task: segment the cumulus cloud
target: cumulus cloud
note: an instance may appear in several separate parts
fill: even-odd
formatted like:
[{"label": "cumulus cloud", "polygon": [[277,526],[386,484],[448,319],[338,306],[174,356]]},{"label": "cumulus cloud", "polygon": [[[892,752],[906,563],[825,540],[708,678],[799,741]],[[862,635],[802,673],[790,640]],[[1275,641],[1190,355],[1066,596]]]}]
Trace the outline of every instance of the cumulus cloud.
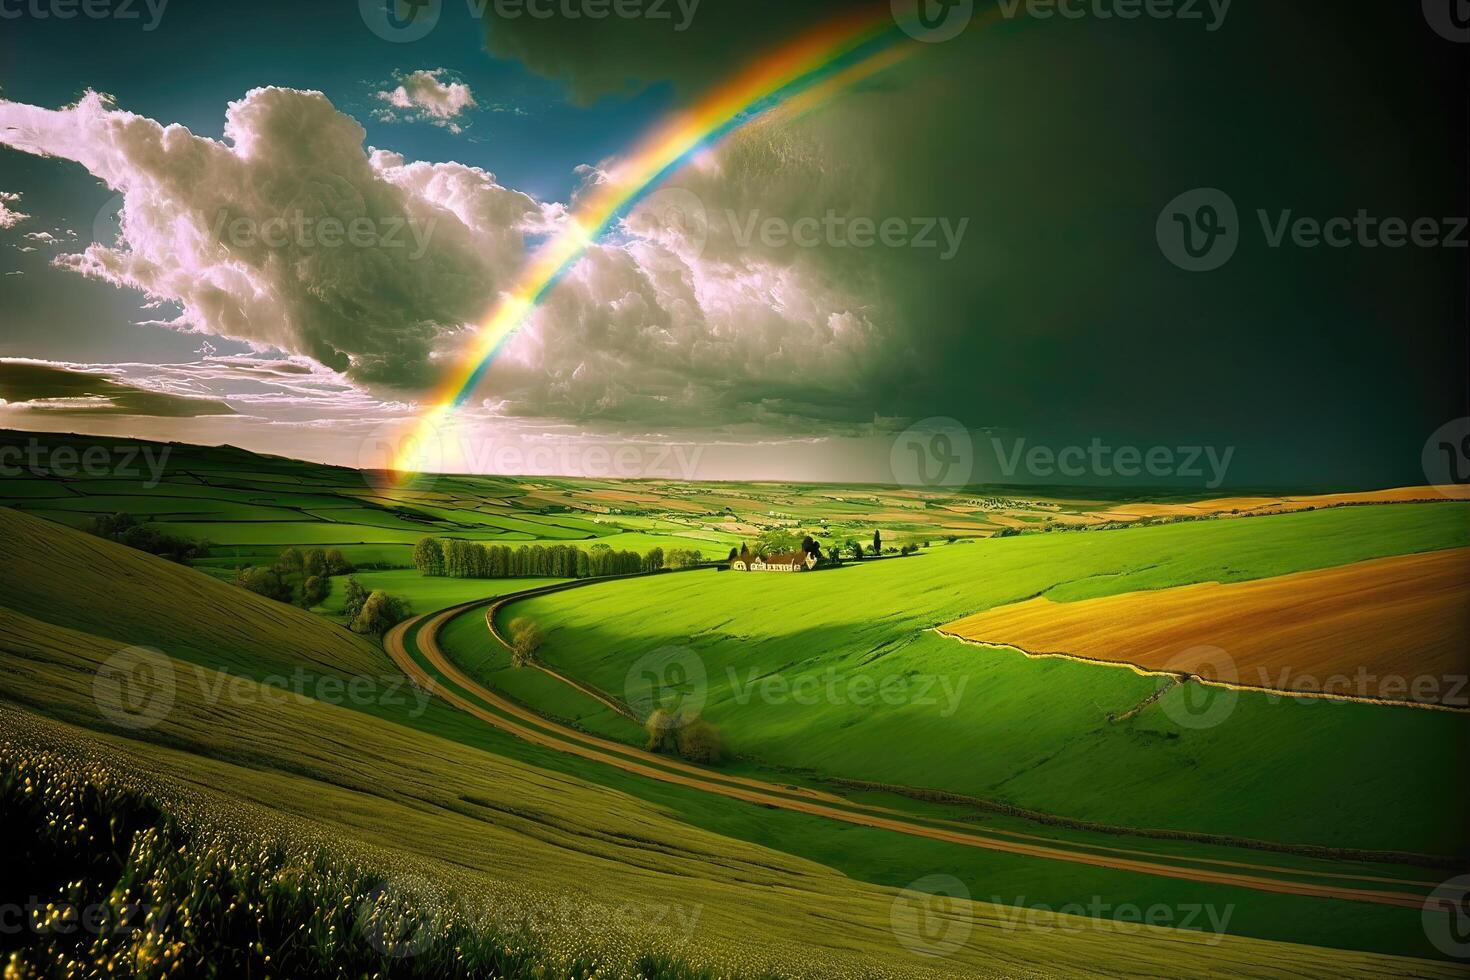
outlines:
[{"label": "cumulus cloud", "polygon": [[223,142],[116,109],[95,92],[60,112],[0,101],[0,141],[20,150],[77,161],[123,196],[118,241],[93,243],[82,253],[60,256],[56,263],[86,276],[141,290],[157,302],[174,304],[181,310],[172,325],[310,357],[361,380],[410,385],[428,382],[434,356],[483,311],[523,252],[522,221],[540,222],[542,209],[529,197],[501,187],[490,173],[458,165],[405,164],[400,156],[365,151],[363,128],[316,93],[263,87],[228,105]]},{"label": "cumulus cloud", "polygon": [[[364,131],[319,93],[264,87],[229,105],[222,142],[119,110],[99,94],[58,112],[0,101],[0,141],[26,151],[76,160],[123,195],[119,238],[53,260],[65,269],[147,293],[156,304],[179,310],[167,324],[309,359],[352,384],[422,390],[464,352],[477,322],[516,281],[531,249],[563,228],[575,203],[542,203],[500,184],[484,170],[456,163],[427,163],[364,147]],[[859,421],[870,417],[875,368],[897,364],[900,353],[869,261],[828,247],[796,250],[741,241],[725,211],[848,206],[862,184],[800,140],[753,135],[681,175],[684,190],[655,194],[631,210],[609,239],[588,249],[505,348],[483,386],[486,416],[695,424]],[[349,227],[362,220],[385,238],[326,245],[324,223]],[[671,193],[706,216],[691,224],[688,207],[668,207]],[[611,161],[583,175],[594,184]]]},{"label": "cumulus cloud", "polygon": [[468,85],[453,79],[446,68],[420,70],[395,76],[396,87],[376,93],[376,98],[387,105],[374,113],[375,117],[386,122],[409,121],[428,122],[457,134],[464,131],[459,119],[478,105]]},{"label": "cumulus cloud", "polygon": [[233,415],[235,411],[223,401],[141,388],[122,383],[103,373],[40,361],[0,359],[0,401],[7,413],[30,412],[54,415],[116,415],[175,418]]},{"label": "cumulus cloud", "polygon": [[29,219],[29,215],[10,208],[9,205],[19,204],[21,198],[21,194],[0,191],[0,230],[8,230]]}]

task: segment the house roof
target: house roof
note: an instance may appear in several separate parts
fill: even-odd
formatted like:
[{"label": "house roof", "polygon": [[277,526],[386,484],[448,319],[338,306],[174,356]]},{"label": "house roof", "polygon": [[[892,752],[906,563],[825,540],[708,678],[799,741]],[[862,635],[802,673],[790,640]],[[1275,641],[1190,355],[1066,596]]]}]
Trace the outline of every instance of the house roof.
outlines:
[{"label": "house roof", "polygon": [[765,560],[767,564],[787,565],[798,564],[805,564],[807,557],[805,552],[798,551],[767,556]]}]

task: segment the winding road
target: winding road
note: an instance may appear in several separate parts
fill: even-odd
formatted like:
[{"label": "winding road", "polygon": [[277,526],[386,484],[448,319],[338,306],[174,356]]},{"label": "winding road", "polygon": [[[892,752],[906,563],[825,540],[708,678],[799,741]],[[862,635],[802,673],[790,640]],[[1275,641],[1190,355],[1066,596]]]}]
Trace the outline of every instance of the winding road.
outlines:
[{"label": "winding road", "polygon": [[[1020,832],[987,828],[856,802],[825,791],[723,773],[583,732],[549,720],[477,682],[450,660],[439,644],[439,633],[449,621],[477,609],[578,586],[576,582],[518,594],[474,601],[405,621],[385,635],[385,648],[398,667],[416,683],[458,709],[523,740],[650,779],[740,801],[923,838],[1029,857],[1211,884],[1241,887],[1266,892],[1421,909],[1434,882],[1333,872],[1171,854],[1068,841]],[[1396,887],[1355,887],[1346,881]],[[493,628],[490,633],[503,645],[504,641]]]}]

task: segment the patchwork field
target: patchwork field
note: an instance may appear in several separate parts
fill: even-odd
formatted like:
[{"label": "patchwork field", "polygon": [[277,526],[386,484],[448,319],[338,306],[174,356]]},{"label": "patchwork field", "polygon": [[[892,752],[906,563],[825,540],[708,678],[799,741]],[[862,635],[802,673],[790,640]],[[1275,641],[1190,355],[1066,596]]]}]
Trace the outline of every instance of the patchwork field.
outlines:
[{"label": "patchwork field", "polygon": [[[1469,805],[1452,787],[1470,759],[1465,715],[1203,687],[1067,658],[1038,659],[941,635],[944,624],[1046,603],[1070,616],[1104,603],[1165,601],[1177,591],[1224,592],[1228,623],[1268,659],[1283,631],[1243,629],[1286,604],[1238,598],[1286,582],[1315,582],[1317,635],[1359,617],[1356,655],[1396,634],[1422,660],[1451,663],[1456,563],[1470,544],[1466,502],[1360,504],[1348,498],[1302,513],[1109,515],[1150,501],[1080,500],[988,488],[956,492],[842,487],[441,477],[396,489],[360,472],[179,445],[156,475],[26,473],[1,479],[0,620],[0,691],[6,735],[136,777],[169,800],[206,794],[203,809],[418,876],[499,909],[631,907],[700,916],[692,939],[634,917],[617,925],[558,922],[548,943],[672,956],[689,970],[645,970],[637,975],[684,976],[736,962],[747,971],[799,972],[770,948],[818,945],[808,973],[922,974],[935,966],[903,944],[892,916],[910,900],[898,889],[942,875],[966,883],[972,901],[920,904],[936,929],[960,922],[971,940],[933,975],[1017,975],[1040,957],[1072,975],[1168,972],[1183,945],[1202,973],[1437,974],[1436,964],[1367,955],[1436,956],[1421,927],[1420,895],[1467,861]],[[485,626],[484,601],[559,580],[426,578],[410,568],[413,545],[425,536],[492,543],[695,549],[713,559],[773,528],[813,534],[825,543],[923,544],[916,552],[795,576],[746,575],[710,569],[590,583],[568,592],[510,603],[500,623],[526,615],[545,635],[532,667],[518,667]],[[480,603],[444,621],[432,641],[471,691],[431,661],[424,618],[407,624],[405,662],[341,628],[345,575],[312,613],[227,585],[238,565],[273,562],[285,547],[341,547],[362,586],[403,598],[415,616]],[[681,784],[566,747],[585,738],[641,749],[648,734],[620,711],[671,681],[724,736],[735,756]],[[162,651],[177,682],[167,716],[142,730],[120,726],[100,710],[94,683],[110,657],[139,643]],[[209,539],[211,552],[188,569],[72,530],[121,511],[169,534]],[[1037,908],[1062,909],[1081,895],[1110,908],[1210,909],[1226,920],[1213,932],[1130,929],[1107,911],[1036,923]],[[732,780],[882,819],[854,821],[710,791]],[[488,722],[476,689],[527,715],[531,735]],[[743,944],[753,927],[767,953]]]},{"label": "patchwork field", "polygon": [[[225,833],[286,844],[312,862],[349,860],[373,870],[398,898],[504,923],[536,922],[532,950],[554,965],[598,949],[604,975],[637,975],[640,956],[673,957],[652,975],[756,974],[939,976],[1015,976],[1040,958],[1073,976],[1166,972],[1184,949],[1199,971],[1266,977],[1285,967],[1303,974],[1448,976],[1447,967],[1427,962],[1029,910],[1021,914],[988,900],[945,899],[917,906],[929,919],[922,935],[960,936],[939,969],[901,940],[911,933],[894,909],[914,909],[911,894],[857,880],[808,859],[701,828],[708,819],[749,826],[787,843],[824,840],[846,852],[901,855],[908,868],[945,867],[975,883],[977,899],[1021,879],[1046,892],[1055,873],[1016,857],[982,871],[943,852],[944,845],[896,848],[883,831],[856,829],[838,836],[822,821],[727,801],[700,809],[696,794],[668,788],[650,800],[587,777],[595,772],[511,739],[496,739],[437,701],[291,697],[270,678],[298,662],[302,639],[320,635],[313,670],[324,676],[392,679],[383,652],[304,613],[254,597],[156,559],[0,509],[0,531],[56,558],[56,581],[31,583],[32,567],[10,556],[0,562],[0,664],[6,678],[0,705],[4,766],[47,753],[71,772],[99,774],[153,794],[195,835]],[[122,646],[157,643],[175,680],[167,710],[148,724],[121,724],[100,709],[95,680]],[[1182,905],[1197,900],[1271,908],[1274,899],[1220,887],[1202,893],[1135,875],[1073,875],[1070,883]],[[1370,912],[1412,928],[1418,912],[1345,902],[1341,920],[1361,933]],[[194,609],[219,608],[187,625],[179,595]],[[808,954],[793,968],[786,951],[800,947]]]},{"label": "patchwork field", "polygon": [[1450,550],[1364,561],[1333,568],[1229,584],[1207,583],[1072,602],[1041,597],[975,614],[940,627],[941,632],[975,642],[1016,647],[1030,654],[1054,654],[1136,665],[1147,670],[1190,674],[1231,684],[1372,699],[1470,707],[1465,679],[1470,669],[1466,640],[1470,635],[1470,551]]},{"label": "patchwork field", "polygon": [[[1466,547],[1467,505],[1441,502],[1319,511],[1252,520],[1200,522],[1078,535],[1041,535],[939,547],[917,555],[798,576],[760,576],[726,572],[595,584],[575,592],[513,603],[501,617],[529,616],[547,630],[541,657],[556,670],[633,702],[646,684],[633,669],[660,651],[703,679],[697,691],[703,715],[723,729],[735,751],[750,760],[835,777],[946,792],[1114,825],[1198,831],[1275,841],[1444,854],[1465,854],[1465,801],[1443,794],[1445,775],[1465,767],[1470,718],[1404,708],[1205,690],[1080,661],[1030,659],[1015,651],[975,647],[938,634],[933,628],[974,612],[1043,596],[1059,603],[1194,583],[1247,581],[1399,555]],[[587,703],[578,709],[580,724],[613,737],[627,737],[625,720]],[[446,634],[452,653],[456,639],[474,644],[473,632]],[[473,644],[463,651],[469,664],[486,654]]]}]

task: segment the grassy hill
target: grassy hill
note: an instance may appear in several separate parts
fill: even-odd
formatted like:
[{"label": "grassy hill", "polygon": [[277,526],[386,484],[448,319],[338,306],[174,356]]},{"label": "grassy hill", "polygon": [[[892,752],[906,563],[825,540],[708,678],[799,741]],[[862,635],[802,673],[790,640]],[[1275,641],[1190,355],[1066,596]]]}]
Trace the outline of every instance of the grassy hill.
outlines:
[{"label": "grassy hill", "polygon": [[[920,555],[798,576],[707,574],[608,583],[510,605],[502,617],[531,616],[548,632],[540,656],[556,669],[620,697],[634,697],[648,682],[629,675],[634,663],[673,648],[683,674],[699,673],[704,716],[723,728],[735,751],[764,763],[845,778],[952,792],[1050,813],[1132,827],[1182,829],[1277,841],[1458,855],[1466,853],[1467,806],[1451,775],[1465,769],[1470,721],[1464,715],[1233,693],[1219,724],[1199,726],[1192,699],[1212,697],[1192,686],[1175,687],[1153,702],[1161,681],[1130,670],[964,645],[930,630],[958,616],[1041,595],[1063,601],[1206,581],[1232,582],[1392,555],[1466,545],[1467,505],[1448,503],[1364,507],[1080,534],[1038,535],[931,548]],[[544,705],[530,687],[516,695],[612,737],[636,739],[624,720],[590,702],[572,706],[567,692],[548,692]],[[449,649],[496,680],[481,632],[468,618],[444,634]],[[1206,631],[1194,643],[1212,644]]]},{"label": "grassy hill", "polygon": [[[356,924],[352,915],[322,920],[321,895],[352,902],[352,882],[383,881],[401,903],[448,905],[493,945],[515,935],[516,952],[558,974],[595,962],[601,975],[682,976],[704,968],[727,974],[1018,976],[1045,969],[1075,975],[1171,972],[1184,956],[1195,970],[1267,977],[1282,969],[1347,976],[1441,971],[1431,964],[1243,939],[1051,916],[1039,927],[1016,928],[994,905],[960,902],[931,910],[945,923],[963,922],[974,937],[937,964],[910,953],[895,933],[895,890],[858,883],[818,864],[680,823],[662,805],[397,724],[389,708],[298,697],[202,665],[216,650],[220,666],[278,669],[304,659],[324,672],[385,671],[378,650],[297,609],[270,605],[199,574],[1,509],[0,532],[35,558],[0,564],[1,769],[7,827],[31,819],[15,804],[15,776],[33,778],[47,806],[95,797],[162,809],[171,821],[165,839],[186,842],[176,860],[136,847],[117,873],[156,873],[155,894],[191,896],[187,917],[173,917],[156,938],[142,932],[124,953],[151,959],[176,939],[190,957],[210,957],[204,938],[231,935],[221,899],[240,895],[275,935],[326,955],[328,922]],[[167,708],[146,726],[122,725],[99,708],[96,678],[121,645],[156,642],[177,680]],[[42,822],[31,851],[64,829],[73,859],[91,836],[71,823]],[[265,950],[231,949],[237,965],[263,975]],[[206,870],[219,857],[260,864],[223,875]],[[322,931],[279,929],[294,914]],[[52,556],[57,572],[43,572],[41,556]],[[6,889],[31,884],[6,876]]]}]

